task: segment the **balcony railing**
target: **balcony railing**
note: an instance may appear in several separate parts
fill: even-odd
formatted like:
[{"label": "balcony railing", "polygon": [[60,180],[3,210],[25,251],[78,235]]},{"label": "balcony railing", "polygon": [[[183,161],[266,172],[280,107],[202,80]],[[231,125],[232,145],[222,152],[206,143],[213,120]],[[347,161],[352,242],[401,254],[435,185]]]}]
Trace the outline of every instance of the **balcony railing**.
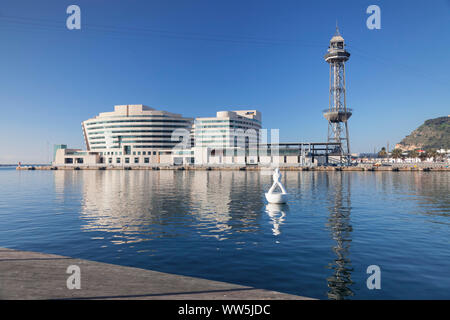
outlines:
[{"label": "balcony railing", "polygon": [[[333,108],[331,109],[327,108],[322,111],[323,113],[332,112],[345,112],[345,109],[341,108],[343,109],[339,109]],[[353,109],[347,108],[346,111],[350,113],[353,113]]]}]

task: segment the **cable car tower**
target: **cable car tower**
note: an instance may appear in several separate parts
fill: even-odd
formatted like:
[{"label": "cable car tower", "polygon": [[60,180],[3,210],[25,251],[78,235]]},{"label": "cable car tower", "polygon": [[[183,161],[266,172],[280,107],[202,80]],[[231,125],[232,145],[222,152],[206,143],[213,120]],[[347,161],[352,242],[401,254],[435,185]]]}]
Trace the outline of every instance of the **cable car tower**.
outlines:
[{"label": "cable car tower", "polygon": [[331,38],[327,54],[324,56],[325,60],[330,66],[330,81],[329,104],[329,108],[323,111],[323,115],[328,121],[328,142],[340,143],[340,147],[332,154],[340,156],[340,162],[349,164],[351,159],[350,152],[350,146],[347,121],[352,116],[352,110],[347,108],[346,103],[345,74],[345,62],[350,58],[350,53],[345,50],[344,38],[340,35],[337,25],[335,35]]}]

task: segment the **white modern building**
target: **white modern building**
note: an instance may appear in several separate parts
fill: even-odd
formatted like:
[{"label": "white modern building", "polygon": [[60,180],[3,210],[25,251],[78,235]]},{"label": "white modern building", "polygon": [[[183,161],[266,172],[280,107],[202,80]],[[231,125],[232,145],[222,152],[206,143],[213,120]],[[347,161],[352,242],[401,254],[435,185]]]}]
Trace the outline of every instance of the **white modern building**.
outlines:
[{"label": "white modern building", "polygon": [[196,118],[194,125],[194,134],[195,146],[193,151],[196,164],[213,163],[221,164],[222,163],[246,163],[245,157],[250,149],[256,149],[259,143],[262,118],[260,112],[256,110],[236,110],[234,111],[220,111],[216,113],[216,117]]},{"label": "white modern building", "polygon": [[68,149],[66,145],[55,145],[53,166],[63,166],[122,167],[126,168],[159,165],[266,165],[276,164],[281,166],[314,165],[318,163],[318,152],[327,157],[332,147],[322,143],[278,143],[278,135],[268,143],[267,130],[262,130],[261,113],[256,110],[218,111],[215,117],[186,118],[181,115],[155,109],[142,105],[116,105],[113,112],[103,112],[93,118],[82,122],[82,128],[87,150]]},{"label": "white modern building", "polygon": [[[101,113],[93,118],[82,122],[82,129],[87,149],[87,151],[96,152],[100,155],[100,163],[117,165],[124,164],[138,164],[161,163],[161,158],[165,155],[170,155],[173,148],[180,143],[179,136],[184,135],[189,139],[189,135],[192,129],[193,119],[183,117],[179,114],[154,109],[144,105],[115,105],[114,111]],[[188,140],[186,144],[191,144]]]},{"label": "white modern building", "polygon": [[55,146],[54,160],[53,164],[56,165],[74,166],[87,165],[97,165],[100,161],[101,156],[98,152],[84,151],[80,149],[68,149],[66,145],[58,145],[58,147]]},{"label": "white modern building", "polygon": [[[195,146],[198,147],[221,148],[228,148],[237,147],[244,144],[257,143],[258,135],[261,128],[261,113],[256,110],[238,110],[236,111],[220,111],[216,113],[216,117],[200,118],[195,119],[194,133],[195,135]],[[244,143],[239,141],[240,138],[245,138]]]}]

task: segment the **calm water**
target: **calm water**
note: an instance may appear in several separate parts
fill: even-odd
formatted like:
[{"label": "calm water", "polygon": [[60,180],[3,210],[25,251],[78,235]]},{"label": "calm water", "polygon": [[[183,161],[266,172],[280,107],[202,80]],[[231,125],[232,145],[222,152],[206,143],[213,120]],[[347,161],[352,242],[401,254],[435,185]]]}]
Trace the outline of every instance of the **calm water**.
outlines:
[{"label": "calm water", "polygon": [[[263,193],[269,189],[272,178],[257,172],[217,171],[16,171],[10,168],[0,168],[0,246],[17,249],[38,251],[224,281],[324,299],[450,299],[450,173],[364,172],[283,172],[283,182],[290,193],[289,204],[282,206],[267,206]],[[366,286],[368,265],[378,265],[381,269],[381,290],[368,290]]]}]

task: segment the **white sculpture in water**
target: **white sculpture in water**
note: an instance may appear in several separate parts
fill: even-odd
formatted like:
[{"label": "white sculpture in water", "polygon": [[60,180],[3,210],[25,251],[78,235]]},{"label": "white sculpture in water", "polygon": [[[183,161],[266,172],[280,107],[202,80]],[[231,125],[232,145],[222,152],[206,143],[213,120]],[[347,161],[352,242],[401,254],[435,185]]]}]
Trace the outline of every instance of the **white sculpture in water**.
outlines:
[{"label": "white sculpture in water", "polygon": [[[281,178],[282,176],[278,168],[276,168],[273,174],[273,185],[265,195],[266,198],[269,203],[281,204],[287,202],[287,195],[288,195],[284,187],[281,182]],[[274,192],[277,186],[280,188],[281,192]]]}]

